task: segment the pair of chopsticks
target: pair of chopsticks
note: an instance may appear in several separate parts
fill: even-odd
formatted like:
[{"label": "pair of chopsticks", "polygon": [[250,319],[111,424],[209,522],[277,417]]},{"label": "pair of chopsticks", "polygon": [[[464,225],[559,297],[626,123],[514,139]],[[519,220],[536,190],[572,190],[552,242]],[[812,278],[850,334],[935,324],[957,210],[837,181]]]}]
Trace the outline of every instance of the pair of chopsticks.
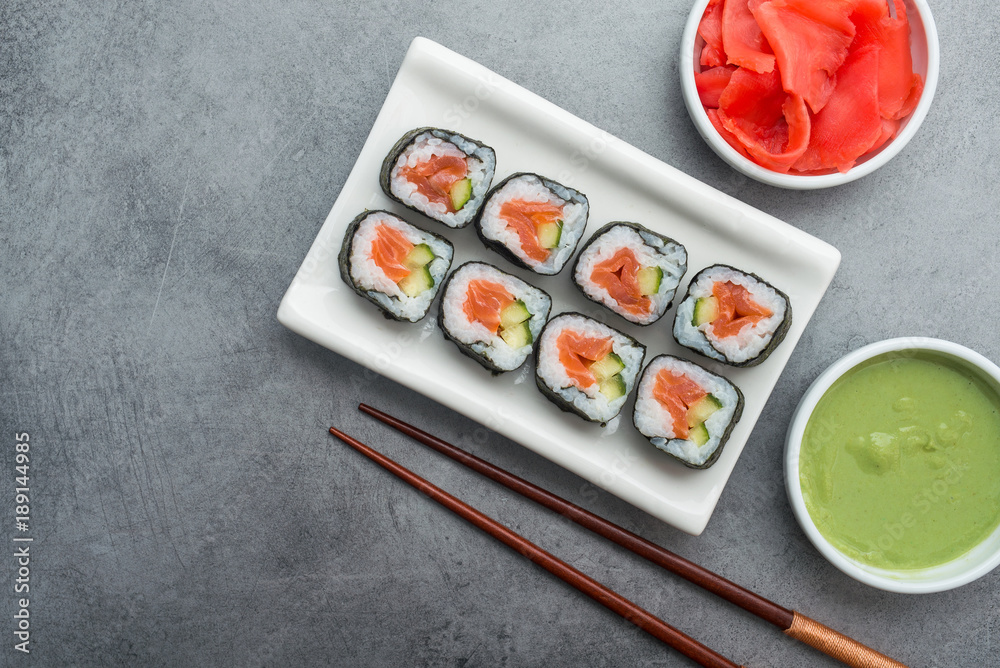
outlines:
[{"label": "pair of chopsticks", "polygon": [[[787,634],[854,668],[906,668],[902,664],[797,612],[791,611],[564,499],[419,429],[365,404],[360,404],[359,409],[420,442],[537,503],[542,505],[782,629]],[[740,668],[737,664],[690,637],[494,520],[361,442],[332,427],[330,433],[382,466],[406,482],[603,605],[701,665],[712,668]]]}]

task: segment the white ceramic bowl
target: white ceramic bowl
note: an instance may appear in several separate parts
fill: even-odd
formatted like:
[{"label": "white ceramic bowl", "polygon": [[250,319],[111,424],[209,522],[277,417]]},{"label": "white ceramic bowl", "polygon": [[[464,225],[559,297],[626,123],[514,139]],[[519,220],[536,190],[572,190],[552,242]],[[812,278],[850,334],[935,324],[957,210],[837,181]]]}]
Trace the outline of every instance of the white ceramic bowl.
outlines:
[{"label": "white ceramic bowl", "polygon": [[871,173],[886,163],[900,151],[916,133],[929,110],[938,80],[940,52],[936,27],[926,0],[905,0],[911,31],[911,47],[914,71],[924,77],[924,88],[920,101],[912,114],[904,120],[896,137],[875,152],[862,157],[852,169],[845,173],[836,172],[821,174],[784,174],[766,169],[739,154],[715,130],[700,101],[694,79],[695,68],[699,66],[700,53],[704,42],[696,32],[709,0],[697,0],[688,19],[681,42],[679,65],[682,94],[689,113],[698,131],[713,150],[726,162],[745,175],[771,185],[791,189],[816,189],[844,184]]},{"label": "white ceramic bowl", "polygon": [[817,528],[805,505],[799,478],[799,458],[801,441],[808,421],[819,400],[835,381],[862,362],[885,353],[904,351],[930,351],[953,358],[959,364],[979,374],[1000,396],[1000,368],[981,355],[959,344],[932,338],[911,337],[886,340],[863,347],[841,358],[822,373],[807,390],[794,413],[787,433],[785,449],[785,478],[787,494],[795,517],[811,542],[834,566],[853,578],[876,588],[899,593],[930,593],[953,589],[979,578],[1000,565],[1000,527],[971,551],[952,561],[926,569],[899,571],[876,568],[847,557],[826,540]]}]

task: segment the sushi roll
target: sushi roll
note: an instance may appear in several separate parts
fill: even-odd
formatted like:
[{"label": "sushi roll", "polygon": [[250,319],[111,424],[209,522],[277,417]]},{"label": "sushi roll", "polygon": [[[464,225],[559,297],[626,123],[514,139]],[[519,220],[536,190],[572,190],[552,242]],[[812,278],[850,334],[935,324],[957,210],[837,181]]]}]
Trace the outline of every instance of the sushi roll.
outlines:
[{"label": "sushi roll", "polygon": [[612,222],[598,230],[584,247],[577,259],[573,271],[573,281],[586,297],[606,307],[631,322],[641,325],[648,325],[658,320],[670,306],[680,281],[687,268],[687,252],[683,245],[665,236],[655,233],[640,225],[626,222]]},{"label": "sushi roll", "polygon": [[471,223],[481,206],[495,173],[496,157],[492,148],[455,132],[433,128],[418,128],[407,133],[398,141],[384,160],[380,175],[380,184],[386,195],[407,207],[452,228],[462,228]]},{"label": "sushi roll", "polygon": [[534,342],[540,334],[551,308],[551,299],[547,293],[489,264],[478,262],[469,262],[456,269],[447,280],[443,288],[439,320],[444,335],[458,346],[461,351],[495,373],[514,370],[521,366],[532,351]]},{"label": "sushi roll", "polygon": [[348,227],[339,256],[339,262],[342,278],[356,292],[382,309],[386,317],[402,321],[416,322],[425,316],[441,283],[448,271],[453,257],[453,247],[446,239],[416,227],[388,211],[366,211],[356,217]]},{"label": "sushi roll", "polygon": [[645,347],[633,338],[593,319],[577,313],[562,313],[548,322],[539,338],[536,354],[536,383],[541,392],[562,410],[575,413],[587,420],[604,424],[619,414],[635,384],[645,355]]},{"label": "sushi roll", "polygon": [[517,173],[504,180],[489,193],[476,224],[477,232],[484,244],[516,265],[543,275],[556,275],[571,258],[586,227],[589,209],[589,203],[585,195],[541,176],[525,173]]},{"label": "sushi roll", "polygon": [[701,271],[692,279],[685,297],[677,308],[672,334],[679,344],[714,360],[738,367],[754,366],[764,361],[784,338],[791,323],[791,307],[787,296],[757,276],[726,265],[714,265]]},{"label": "sushi roll", "polygon": [[662,355],[653,359],[646,368],[639,383],[633,419],[636,429],[651,441],[653,445],[676,458],[688,467],[701,469],[708,468],[717,460],[735,425],[742,415],[744,400],[740,389],[723,377],[715,374],[694,363],[669,355]]}]

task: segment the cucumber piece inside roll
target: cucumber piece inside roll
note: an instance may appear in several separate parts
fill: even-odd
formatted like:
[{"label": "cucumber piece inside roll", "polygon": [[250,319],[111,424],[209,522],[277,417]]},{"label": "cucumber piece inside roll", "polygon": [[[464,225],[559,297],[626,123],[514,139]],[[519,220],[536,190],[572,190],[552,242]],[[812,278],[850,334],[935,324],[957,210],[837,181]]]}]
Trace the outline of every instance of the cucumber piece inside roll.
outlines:
[{"label": "cucumber piece inside roll", "polygon": [[659,267],[644,267],[637,272],[636,277],[640,291],[643,296],[653,295],[658,292],[663,276],[663,270]]},{"label": "cucumber piece inside roll", "polygon": [[544,223],[537,228],[537,232],[539,244],[542,248],[550,249],[558,246],[560,241],[563,227],[562,221],[557,221],[552,223]]},{"label": "cucumber piece inside roll", "polygon": [[699,447],[703,446],[709,441],[710,435],[704,423],[702,423],[691,429],[689,436],[689,440]]},{"label": "cucumber piece inside roll", "polygon": [[599,390],[609,401],[613,401],[625,395],[627,390],[625,382],[620,373],[615,375],[601,382],[599,386]]},{"label": "cucumber piece inside roll", "polygon": [[458,211],[462,209],[472,196],[472,183],[469,178],[465,178],[456,182],[452,187],[450,193],[451,204],[454,210]]},{"label": "cucumber piece inside roll", "polygon": [[718,299],[713,296],[708,296],[697,300],[694,307],[692,322],[695,327],[717,320],[719,313]]},{"label": "cucumber piece inside roll", "polygon": [[599,390],[610,402],[626,394],[626,386],[621,374],[626,365],[616,353],[610,353],[591,365],[590,370],[599,384]]},{"label": "cucumber piece inside roll", "polygon": [[412,270],[418,269],[429,264],[434,260],[435,256],[429,245],[425,244],[417,244],[410,252],[404,260],[404,265],[408,268]]},{"label": "cucumber piece inside roll", "polygon": [[433,287],[434,281],[427,267],[423,266],[413,271],[399,282],[398,286],[407,296],[414,297]]},{"label": "cucumber piece inside roll", "polygon": [[613,353],[611,353],[590,365],[590,370],[594,375],[596,380],[600,383],[618,374],[625,369],[625,365],[619,356]]},{"label": "cucumber piece inside roll", "polygon": [[717,398],[710,394],[708,394],[688,407],[687,420],[688,426],[692,428],[702,424],[714,413],[722,408],[722,404]]},{"label": "cucumber piece inside roll", "polygon": [[520,348],[533,342],[533,337],[530,330],[529,321],[532,315],[522,300],[518,300],[501,309],[500,318],[500,325],[498,333],[507,344],[513,348]]},{"label": "cucumber piece inside roll", "polygon": [[511,328],[529,319],[531,314],[522,300],[517,300],[503,309],[500,314],[500,326],[504,329]]},{"label": "cucumber piece inside roll", "polygon": [[502,328],[499,333],[500,337],[512,348],[520,348],[532,343],[533,339],[527,320],[509,328]]}]

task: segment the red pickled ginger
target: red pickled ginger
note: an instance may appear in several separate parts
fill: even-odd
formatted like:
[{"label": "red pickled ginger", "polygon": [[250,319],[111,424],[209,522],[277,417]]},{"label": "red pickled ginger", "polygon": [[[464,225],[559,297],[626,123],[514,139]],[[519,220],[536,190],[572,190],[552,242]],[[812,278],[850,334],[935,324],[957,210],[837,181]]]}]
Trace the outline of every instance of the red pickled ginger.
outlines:
[{"label": "red pickled ginger", "polygon": [[769,73],[758,73],[746,68],[739,68],[733,73],[729,84],[721,95],[718,113],[723,126],[738,140],[757,163],[779,172],[786,172],[805,151],[809,142],[810,128],[808,113],[802,98],[796,95],[790,95],[782,89],[780,75],[776,70]]},{"label": "red pickled ginger", "polygon": [[[698,30],[705,42],[701,55],[701,70],[694,76],[699,95],[713,126],[734,149],[765,168],[780,172],[846,172],[867,154],[879,149],[899,132],[901,121],[914,111],[923,90],[923,79],[913,72],[909,25],[903,0],[712,0]],[[893,2],[895,16],[890,14],[887,2]],[[722,57],[715,53],[721,39]]]},{"label": "red pickled ginger", "polygon": [[874,46],[868,46],[851,53],[836,75],[836,85],[830,98],[822,110],[813,116],[811,129],[812,135],[808,148],[794,166],[796,170],[804,171],[827,168],[834,165],[841,172],[848,171],[860,156],[869,151],[882,134],[883,125],[879,109],[878,82],[878,49]]},{"label": "red pickled ginger", "polygon": [[747,68],[760,73],[772,72],[775,65],[775,57],[771,48],[763,34],[748,5],[747,0],[724,0],[722,15],[722,40],[727,63]]},{"label": "red pickled ginger", "polygon": [[855,36],[855,28],[849,18],[853,5],[853,0],[769,0],[755,4],[753,15],[774,51],[784,88],[788,93],[801,95],[814,113],[819,112],[833,93],[832,78],[847,56],[848,49]]},{"label": "red pickled ginger", "polygon": [[729,83],[733,73],[737,68],[730,66],[719,66],[695,73],[695,82],[702,105],[707,108],[718,108],[721,95]]},{"label": "red pickled ginger", "polygon": [[714,67],[726,65],[726,56],[722,39],[722,15],[723,5],[722,0],[711,0],[699,24],[698,33],[705,41],[700,57],[700,63],[702,67]]}]

